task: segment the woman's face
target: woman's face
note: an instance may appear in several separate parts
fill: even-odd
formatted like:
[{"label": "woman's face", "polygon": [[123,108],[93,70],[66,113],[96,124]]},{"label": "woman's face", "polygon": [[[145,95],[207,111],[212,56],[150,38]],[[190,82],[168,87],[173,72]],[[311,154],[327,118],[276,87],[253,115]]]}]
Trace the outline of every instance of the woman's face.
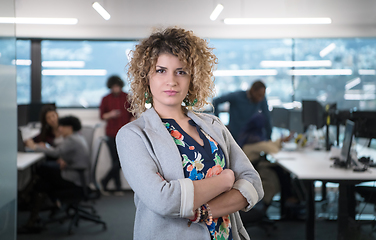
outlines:
[{"label": "woman's face", "polygon": [[47,124],[52,127],[54,128],[58,126],[58,114],[54,111],[51,111],[47,112],[46,116],[45,116]]},{"label": "woman's face", "polygon": [[150,75],[149,84],[151,92],[153,99],[153,105],[156,110],[163,108],[163,109],[174,108],[180,108],[183,100],[186,96],[188,92],[191,78],[189,74],[185,70],[184,66],[177,57],[171,54],[164,53],[164,54],[159,55],[156,65],[155,69],[150,70],[152,71]]}]

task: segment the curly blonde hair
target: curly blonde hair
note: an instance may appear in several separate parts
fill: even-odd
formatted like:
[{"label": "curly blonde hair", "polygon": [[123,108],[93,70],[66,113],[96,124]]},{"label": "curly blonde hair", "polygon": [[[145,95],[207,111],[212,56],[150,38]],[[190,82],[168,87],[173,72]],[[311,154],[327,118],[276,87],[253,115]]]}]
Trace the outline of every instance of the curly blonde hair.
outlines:
[{"label": "curly blonde hair", "polygon": [[190,104],[187,106],[182,107],[186,109],[201,110],[206,104],[210,104],[207,99],[214,96],[214,79],[213,72],[214,68],[217,63],[217,58],[213,53],[213,48],[209,47],[207,41],[194,35],[192,31],[188,31],[177,27],[173,27],[155,32],[149,37],[140,42],[131,53],[132,57],[129,63],[128,76],[130,87],[130,98],[131,106],[129,110],[133,115],[138,116],[146,110],[145,104],[148,97],[152,105],[151,92],[149,86],[149,79],[151,72],[155,67],[160,54],[167,53],[177,56],[180,61],[184,64],[186,70],[191,77],[191,81],[186,99]]}]

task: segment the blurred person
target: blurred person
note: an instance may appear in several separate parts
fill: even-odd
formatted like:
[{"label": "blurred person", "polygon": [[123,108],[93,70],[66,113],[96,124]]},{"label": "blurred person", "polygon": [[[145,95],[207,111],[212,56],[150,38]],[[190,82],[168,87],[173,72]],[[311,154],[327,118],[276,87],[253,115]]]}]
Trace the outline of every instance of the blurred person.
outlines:
[{"label": "blurred person", "polygon": [[58,126],[59,133],[64,138],[63,142],[56,147],[48,147],[35,144],[32,149],[37,152],[43,152],[48,156],[56,158],[56,161],[49,161],[41,164],[36,171],[37,176],[33,187],[32,198],[32,203],[30,216],[26,225],[19,229],[18,233],[33,233],[41,231],[42,227],[37,225],[39,218],[39,212],[45,201],[47,195],[58,208],[59,204],[58,198],[55,193],[62,190],[82,187],[79,173],[74,168],[87,169],[84,171],[86,182],[89,182],[90,178],[90,158],[88,145],[84,137],[78,132],[81,128],[81,122],[77,117],[71,116],[67,116],[59,119],[59,128]]},{"label": "blurred person", "polygon": [[271,134],[272,130],[271,119],[269,109],[265,95],[266,87],[264,83],[260,80],[256,80],[252,85],[247,91],[238,91],[227,94],[213,99],[214,113],[217,117],[219,114],[218,105],[222,103],[229,102],[230,106],[229,113],[229,122],[228,127],[235,140],[239,142],[239,136],[242,130],[250,120],[254,114],[261,112],[265,117],[265,127],[264,129],[266,138],[271,140]]},{"label": "blurred person", "polygon": [[118,76],[110,76],[107,81],[107,86],[111,92],[103,98],[100,107],[100,117],[107,122],[106,125],[106,130],[107,142],[110,152],[112,163],[111,167],[109,170],[101,180],[102,189],[107,192],[108,190],[107,186],[110,180],[114,180],[115,187],[115,191],[122,191],[120,173],[120,168],[121,168],[115,142],[115,137],[118,131],[122,126],[126,124],[132,120],[132,114],[127,110],[130,106],[128,99],[128,94],[122,91],[124,84],[123,80]]},{"label": "blurred person", "polygon": [[32,139],[28,139],[24,142],[26,146],[31,149],[35,148],[36,143],[41,146],[50,146],[55,147],[62,142],[63,138],[60,133],[58,128],[59,126],[58,122],[59,120],[58,114],[55,107],[51,105],[46,105],[42,107],[40,114],[40,120],[41,126],[40,133]]}]

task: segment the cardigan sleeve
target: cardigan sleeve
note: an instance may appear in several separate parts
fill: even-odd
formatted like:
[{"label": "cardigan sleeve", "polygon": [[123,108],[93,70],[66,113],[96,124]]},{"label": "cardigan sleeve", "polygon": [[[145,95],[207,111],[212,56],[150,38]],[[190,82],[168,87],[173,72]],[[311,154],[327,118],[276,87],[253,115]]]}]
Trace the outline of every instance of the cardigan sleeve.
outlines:
[{"label": "cardigan sleeve", "polygon": [[154,154],[154,150],[149,140],[141,130],[130,129],[133,124],[128,124],[120,129],[116,137],[117,149],[123,173],[127,181],[139,199],[152,211],[165,217],[178,218],[187,218],[194,215],[193,209],[194,193],[193,182],[189,179],[182,179],[167,181],[161,178],[157,173],[161,173],[160,167]]}]

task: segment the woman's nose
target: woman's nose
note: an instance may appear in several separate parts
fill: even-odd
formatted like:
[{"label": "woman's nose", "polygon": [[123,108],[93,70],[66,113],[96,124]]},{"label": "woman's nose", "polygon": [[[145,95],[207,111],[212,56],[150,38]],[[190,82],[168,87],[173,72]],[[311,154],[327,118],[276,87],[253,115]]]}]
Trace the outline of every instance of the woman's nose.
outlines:
[{"label": "woman's nose", "polygon": [[176,80],[176,76],[173,74],[167,74],[166,79],[167,77],[166,81],[169,86],[175,86],[177,84]]}]

